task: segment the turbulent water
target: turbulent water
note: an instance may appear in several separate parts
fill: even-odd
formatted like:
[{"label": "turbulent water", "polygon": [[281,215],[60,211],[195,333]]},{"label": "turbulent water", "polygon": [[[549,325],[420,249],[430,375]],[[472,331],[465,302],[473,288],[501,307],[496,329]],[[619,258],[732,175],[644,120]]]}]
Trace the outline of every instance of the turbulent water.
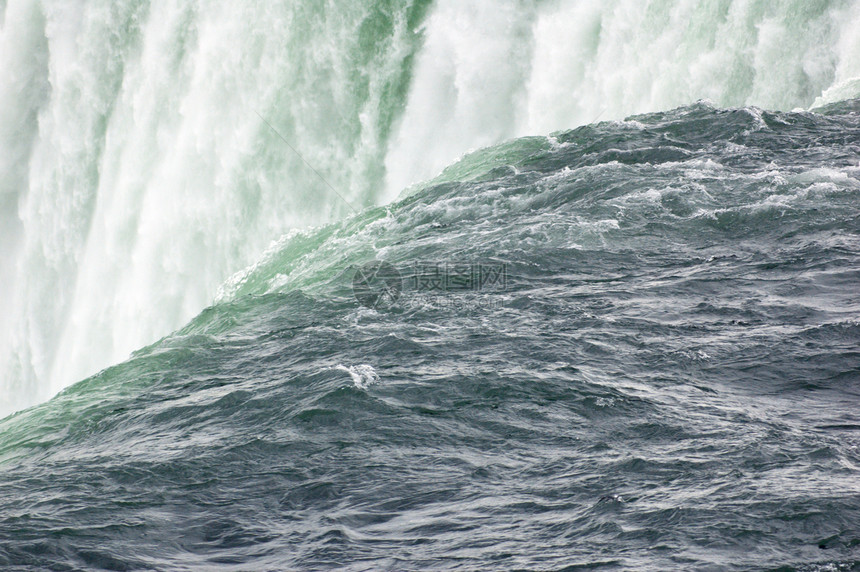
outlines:
[{"label": "turbulent water", "polygon": [[[0,564],[56,569],[541,569],[854,570],[860,568],[860,289],[860,102],[846,102],[819,112],[774,113],[751,108],[723,110],[702,104],[512,142],[472,154],[405,198],[325,226],[286,237],[254,266],[225,284],[220,299],[181,330],[41,405],[6,419],[1,425]],[[391,265],[373,275],[374,260]]]},{"label": "turbulent water", "polygon": [[538,135],[638,113],[661,111],[707,99],[720,106],[793,110],[860,96],[860,3],[846,0],[643,1],[431,0],[211,2],[188,0],[0,0],[0,356],[0,415],[34,404],[180,327],[211,303],[224,279],[256,261],[268,244],[288,231],[337,220],[357,209],[390,202],[407,186],[431,178],[466,153],[516,137]]},{"label": "turbulent water", "polygon": [[860,4],[846,1],[566,2],[423,1],[236,3],[0,0],[0,231],[0,414],[0,465],[0,567],[25,570],[531,569],[860,571],[860,98]]}]

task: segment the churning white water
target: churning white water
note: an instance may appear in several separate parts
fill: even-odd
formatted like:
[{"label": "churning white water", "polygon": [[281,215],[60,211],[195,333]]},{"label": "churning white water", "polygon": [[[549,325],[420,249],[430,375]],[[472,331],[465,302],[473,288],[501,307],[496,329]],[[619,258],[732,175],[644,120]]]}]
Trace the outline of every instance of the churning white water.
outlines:
[{"label": "churning white water", "polygon": [[[704,98],[725,106],[753,105],[781,109],[819,105],[860,94],[860,3],[843,1],[581,1],[401,0],[371,4],[344,0],[251,3],[179,0],[4,0],[0,36],[0,352],[0,415],[35,403],[181,326],[210,302],[221,281],[254,260],[268,243],[292,228],[320,224],[351,210],[303,161],[307,161],[356,208],[393,199],[406,186],[432,176],[466,151],[524,134],[540,134],[639,112],[660,110]],[[297,156],[260,118],[265,117],[303,157]]]}]

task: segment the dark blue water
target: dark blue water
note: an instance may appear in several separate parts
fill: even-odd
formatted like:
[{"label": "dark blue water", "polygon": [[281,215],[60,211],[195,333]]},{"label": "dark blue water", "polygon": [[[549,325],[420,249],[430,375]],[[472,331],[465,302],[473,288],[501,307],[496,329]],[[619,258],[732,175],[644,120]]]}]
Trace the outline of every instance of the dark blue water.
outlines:
[{"label": "dark blue water", "polygon": [[[284,240],[255,267],[226,286],[223,298],[182,330],[135,354],[132,359],[73,386],[55,399],[0,422],[0,565],[10,569],[92,570],[489,569],[566,570],[860,570],[860,104],[856,100],[813,113],[772,113],[751,109],[719,110],[704,104],[517,141],[469,156],[404,200]],[[365,286],[363,305],[354,297],[353,284]]]}]

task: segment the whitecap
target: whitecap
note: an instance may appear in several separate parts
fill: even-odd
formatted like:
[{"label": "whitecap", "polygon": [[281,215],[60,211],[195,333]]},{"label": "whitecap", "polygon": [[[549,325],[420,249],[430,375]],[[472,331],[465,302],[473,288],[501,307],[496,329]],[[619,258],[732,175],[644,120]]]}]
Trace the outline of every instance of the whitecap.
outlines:
[{"label": "whitecap", "polygon": [[364,390],[371,385],[378,383],[380,378],[373,367],[368,364],[360,364],[352,366],[337,365],[335,369],[349,373],[356,388]]}]

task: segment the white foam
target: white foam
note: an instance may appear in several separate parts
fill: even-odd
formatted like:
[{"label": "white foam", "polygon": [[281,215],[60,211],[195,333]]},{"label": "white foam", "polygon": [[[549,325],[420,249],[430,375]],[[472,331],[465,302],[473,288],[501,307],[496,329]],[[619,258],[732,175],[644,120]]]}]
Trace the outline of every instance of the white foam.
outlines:
[{"label": "white foam", "polygon": [[338,365],[335,369],[349,373],[355,387],[362,390],[366,389],[371,385],[378,383],[380,379],[374,368],[368,364],[360,364],[351,366]]}]

